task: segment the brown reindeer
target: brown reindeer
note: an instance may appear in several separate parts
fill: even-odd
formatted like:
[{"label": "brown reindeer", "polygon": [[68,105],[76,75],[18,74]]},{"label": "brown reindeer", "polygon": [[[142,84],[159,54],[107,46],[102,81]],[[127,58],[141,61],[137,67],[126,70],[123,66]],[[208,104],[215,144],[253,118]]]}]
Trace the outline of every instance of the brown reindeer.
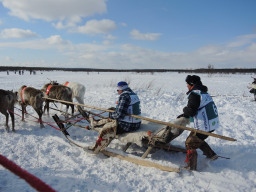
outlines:
[{"label": "brown reindeer", "polygon": [[[70,88],[63,85],[57,85],[49,83],[48,83],[43,86],[42,90],[44,93],[46,98],[51,98],[54,99],[61,100],[65,101],[72,102],[72,91]],[[67,106],[66,109],[66,114],[67,114],[69,106],[70,106],[72,111],[72,116],[74,113],[74,106],[73,104],[61,103]],[[49,103],[54,101],[46,99],[45,102],[46,103],[44,109],[44,113],[47,108],[48,115],[49,113]]]},{"label": "brown reindeer", "polygon": [[[78,103],[83,104],[84,104],[84,97],[86,89],[85,86],[78,82],[70,82],[66,81],[66,82],[61,85],[63,85],[67,86],[67,87],[71,88],[72,92],[72,99],[76,99]],[[53,85],[60,85],[62,84],[60,84],[56,81],[51,81],[49,82]],[[62,110],[62,106],[61,104],[61,108]]]},{"label": "brown reindeer", "polygon": [[9,133],[8,119],[9,121],[9,114],[10,114],[12,122],[12,131],[15,132],[14,111],[14,106],[17,100],[17,92],[14,92],[0,89],[0,112],[6,116],[6,129]]},{"label": "brown reindeer", "polygon": [[45,127],[44,126],[42,122],[43,106],[44,98],[43,100],[44,95],[42,91],[34,88],[32,87],[28,87],[24,85],[18,90],[18,101],[22,108],[22,121],[24,121],[24,113],[26,113],[26,109],[27,105],[29,105],[33,107],[33,108],[37,113],[39,117],[40,127],[41,128]]}]

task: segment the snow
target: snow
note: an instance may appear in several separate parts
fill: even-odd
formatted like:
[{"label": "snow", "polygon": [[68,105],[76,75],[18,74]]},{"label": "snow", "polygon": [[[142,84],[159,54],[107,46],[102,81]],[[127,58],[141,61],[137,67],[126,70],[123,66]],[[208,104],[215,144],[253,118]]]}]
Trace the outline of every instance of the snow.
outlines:
[{"label": "snow", "polygon": [[[215,161],[208,161],[198,149],[198,171],[189,172],[184,170],[179,173],[161,171],[159,169],[140,166],[112,157],[107,157],[102,154],[94,155],[86,153],[83,149],[70,144],[61,132],[46,124],[42,130],[34,117],[26,116],[25,122],[21,121],[20,105],[16,104],[15,114],[16,132],[6,132],[4,128],[5,118],[1,113],[0,118],[0,153],[49,185],[57,191],[65,192],[104,191],[209,191],[234,191],[256,191],[256,168],[255,164],[256,152],[256,139],[255,128],[256,122],[255,113],[256,103],[248,88],[255,74],[199,74],[203,83],[207,86],[218,108],[221,127],[214,133],[238,139],[234,142],[208,136],[207,141],[216,153],[232,159],[219,158]],[[137,93],[141,100],[142,116],[162,121],[171,122],[180,114],[187,101],[186,95],[187,89],[185,82],[186,73],[136,73],[60,72],[54,71],[52,72],[39,72],[35,75],[31,75],[27,72],[23,75],[19,75],[12,72],[8,75],[4,72],[0,72],[0,89],[12,90],[16,91],[23,85],[31,86],[40,89],[50,80],[56,80],[61,83],[67,81],[74,81],[79,82],[86,86],[85,105],[103,108],[113,107],[117,98],[116,83],[122,80],[129,82],[131,88]],[[30,185],[0,165],[0,192],[19,191],[35,191]],[[147,160],[166,166],[179,167],[184,166],[185,154],[180,152],[167,152],[160,150],[155,150],[147,156]],[[84,146],[93,145],[98,136],[97,132],[86,130],[74,126],[68,129],[72,139]],[[133,145],[127,151],[131,157],[142,155],[146,149]],[[184,131],[181,136],[172,141],[173,145],[184,147],[185,140],[190,132]],[[56,111],[50,110],[50,116],[43,114],[43,120],[56,127],[57,127],[51,116],[57,113],[63,120],[63,115]],[[114,140],[109,146],[110,150],[120,152],[122,145]],[[37,117],[36,113],[30,106],[26,108],[29,114]],[[80,125],[87,125],[84,120]]]}]

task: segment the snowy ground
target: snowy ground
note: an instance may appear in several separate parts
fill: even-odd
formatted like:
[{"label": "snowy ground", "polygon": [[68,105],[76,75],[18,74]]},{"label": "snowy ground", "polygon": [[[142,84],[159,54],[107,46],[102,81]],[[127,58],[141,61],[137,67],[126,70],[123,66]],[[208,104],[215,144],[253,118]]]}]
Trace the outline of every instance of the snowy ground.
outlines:
[{"label": "snowy ground", "polygon": [[[21,118],[16,115],[16,133],[7,133],[4,128],[5,118],[1,113],[0,118],[0,150],[3,155],[45,182],[57,191],[65,192],[104,191],[200,191],[240,191],[256,191],[256,168],[255,164],[256,152],[256,138],[255,129],[256,121],[255,114],[256,104],[247,87],[252,81],[251,75],[255,77],[255,74],[218,74],[212,75],[200,74],[202,82],[209,87],[209,93],[214,97],[219,113],[222,127],[214,133],[237,139],[236,143],[212,137],[208,137],[207,141],[217,154],[232,158],[229,160],[220,158],[212,162],[207,161],[199,149],[198,171],[190,172],[184,171],[180,173],[166,172],[153,168],[143,167],[114,158],[108,158],[101,154],[95,156],[84,152],[81,148],[70,145],[62,133],[46,124],[44,129],[40,129],[34,118],[27,115],[26,122],[21,122]],[[117,96],[115,84],[123,79],[130,83],[130,87],[137,93],[141,100],[142,116],[163,121],[172,121],[180,114],[187,101],[186,94],[187,89],[184,79],[189,74],[181,73],[118,73],[44,72],[31,75],[27,72],[23,75],[19,75],[12,72],[8,75],[4,72],[0,72],[0,89],[12,89],[16,91],[23,85],[31,86],[39,89],[51,79],[59,82],[70,81],[78,81],[86,86],[85,104],[103,108],[113,107]],[[4,168],[0,166],[0,192],[27,191],[35,191],[26,182]],[[147,159],[167,166],[179,167],[184,165],[185,153],[168,153],[159,149],[150,154]],[[84,146],[93,145],[97,137],[97,133],[72,126],[69,130],[72,138]],[[172,142],[175,145],[184,146],[184,142],[189,132],[185,130],[182,135]],[[133,146],[127,151],[134,155],[141,155],[144,149]],[[51,116],[56,113],[63,117],[58,112],[52,111],[50,116],[44,115],[42,120],[56,126]],[[109,147],[119,150],[121,145],[114,141]],[[27,107],[28,113],[37,116],[31,107]],[[15,109],[16,114],[22,114],[19,110]],[[17,103],[16,107],[21,108]]]}]

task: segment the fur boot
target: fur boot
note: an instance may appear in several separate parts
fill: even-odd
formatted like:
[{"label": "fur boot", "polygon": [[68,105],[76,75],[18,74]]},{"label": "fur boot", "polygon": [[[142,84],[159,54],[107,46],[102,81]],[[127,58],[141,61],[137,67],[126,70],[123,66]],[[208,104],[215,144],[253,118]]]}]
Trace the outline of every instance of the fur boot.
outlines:
[{"label": "fur boot", "polygon": [[95,127],[99,127],[103,126],[109,122],[113,121],[110,119],[104,119],[96,120],[91,116],[90,115],[89,119],[91,127],[93,130]]},{"label": "fur boot", "polygon": [[187,150],[187,156],[185,161],[187,164],[187,166],[182,169],[190,170],[188,171],[196,170],[197,168],[197,151],[194,149],[190,150]]},{"label": "fur boot", "polygon": [[115,138],[116,134],[116,130],[117,124],[115,120],[113,121],[112,119],[112,121],[105,124],[100,132],[99,136],[93,148],[92,149],[96,155],[98,153],[109,145],[111,141]]},{"label": "fur boot", "polygon": [[200,150],[202,150],[204,155],[208,158],[213,159],[211,160],[216,160],[218,157],[216,154],[205,141],[204,141],[200,147],[199,146]]}]

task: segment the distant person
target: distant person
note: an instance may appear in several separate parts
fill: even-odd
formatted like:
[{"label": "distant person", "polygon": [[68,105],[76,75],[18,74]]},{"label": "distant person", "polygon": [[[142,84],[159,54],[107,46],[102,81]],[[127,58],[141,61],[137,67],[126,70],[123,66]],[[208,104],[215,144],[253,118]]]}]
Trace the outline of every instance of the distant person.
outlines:
[{"label": "distant person", "polygon": [[97,153],[106,147],[112,140],[116,135],[129,132],[134,131],[140,128],[141,123],[141,119],[136,118],[128,116],[126,114],[141,115],[140,101],[138,96],[131,90],[126,82],[122,81],[117,84],[117,91],[119,96],[116,107],[114,109],[115,111],[109,113],[109,119],[102,119],[97,121],[91,118],[90,117],[90,121],[92,128],[99,127],[103,127],[100,131],[98,140],[96,141],[95,146],[90,149]]},{"label": "distant person", "polygon": [[[212,132],[219,127],[219,120],[218,115],[217,108],[211,96],[207,92],[208,88],[202,84],[200,77],[195,75],[188,75],[185,80],[187,84],[188,91],[187,93],[188,97],[188,101],[187,106],[183,108],[183,113],[177,117],[189,117],[193,120],[194,124],[194,128],[200,130],[208,132]],[[187,165],[184,169],[191,170],[197,170],[197,153],[196,148],[202,150],[204,155],[208,158],[214,160],[218,158],[216,154],[204,140],[209,136],[199,133],[191,132],[187,138],[185,143],[187,151],[187,155],[186,159]]]},{"label": "distant person", "polygon": [[251,86],[250,93],[254,94],[254,98],[256,102],[256,78],[254,78],[254,80],[251,84]]}]

